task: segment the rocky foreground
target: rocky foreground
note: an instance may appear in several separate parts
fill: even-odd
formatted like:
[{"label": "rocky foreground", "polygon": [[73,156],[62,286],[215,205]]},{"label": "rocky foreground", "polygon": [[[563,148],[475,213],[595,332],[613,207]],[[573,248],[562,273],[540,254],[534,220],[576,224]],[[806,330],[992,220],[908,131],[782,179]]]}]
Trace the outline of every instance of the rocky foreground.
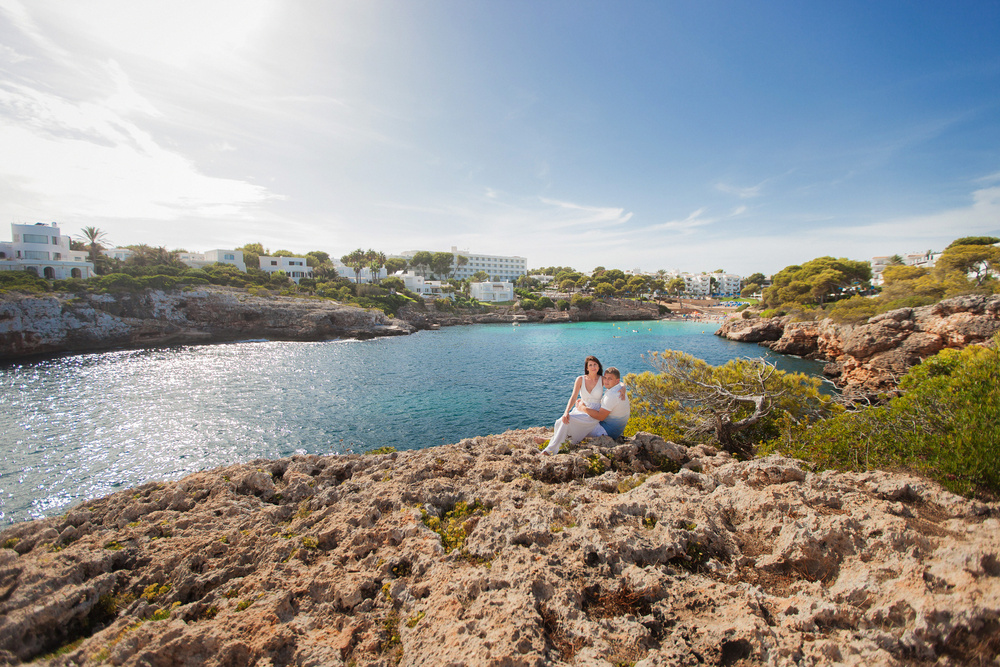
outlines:
[{"label": "rocky foreground", "polygon": [[795,322],[789,317],[743,319],[739,317],[728,319],[715,334],[735,341],[756,342],[776,352],[829,361],[823,371],[848,393],[869,394],[894,389],[902,376],[910,367],[946,348],[960,348],[989,341],[1000,329],[1000,295],[973,295],[950,298],[929,306],[898,309],[875,316],[860,325],[837,324],[830,320]]},{"label": "rocky foreground", "polygon": [[606,438],[585,442],[568,454],[540,457],[531,428],[418,451],[263,460],[199,473],[173,483],[153,483],[81,505],[63,516],[15,525],[0,534],[0,664],[243,665],[812,665],[838,663],[862,665],[995,665],[1000,647],[1000,506],[962,499],[923,479],[887,473],[810,473],[797,461],[776,457],[741,463],[704,445],[688,449],[642,433],[620,445]]}]

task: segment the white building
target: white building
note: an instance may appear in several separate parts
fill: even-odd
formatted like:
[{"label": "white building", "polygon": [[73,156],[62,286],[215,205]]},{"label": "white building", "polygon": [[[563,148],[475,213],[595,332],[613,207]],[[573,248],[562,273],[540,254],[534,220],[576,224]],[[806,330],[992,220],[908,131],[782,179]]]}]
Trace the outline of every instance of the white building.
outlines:
[{"label": "white building", "polygon": [[696,296],[709,296],[711,293],[711,275],[707,274],[698,274],[684,273],[679,276],[685,280],[685,293]]},{"label": "white building", "polygon": [[422,275],[409,271],[393,274],[403,280],[405,288],[427,299],[436,298],[442,298],[453,299],[454,295],[450,285],[441,281],[431,280],[427,280]]},{"label": "white building", "polygon": [[[466,250],[460,251],[454,245],[450,250],[454,258],[452,263],[453,269],[457,263],[457,257],[461,255],[468,259],[466,264],[455,269],[453,277],[460,280],[467,279],[479,271],[485,271],[492,281],[503,282],[515,282],[519,276],[527,274],[527,259],[519,256],[500,256],[472,253]],[[411,260],[418,251],[404,251],[398,257]]]},{"label": "white building", "polygon": [[715,294],[719,296],[726,296],[731,297],[740,295],[742,278],[738,275],[725,273],[721,274],[717,273],[710,276],[716,278],[717,284]]},{"label": "white building", "polygon": [[514,285],[510,282],[478,282],[474,283],[470,283],[470,297],[479,301],[488,302],[497,302],[512,301],[514,297]]},{"label": "white building", "polygon": [[298,283],[303,278],[313,278],[313,273],[311,267],[307,266],[305,257],[291,257],[259,256],[260,270],[270,274],[276,273],[282,270],[293,282]]},{"label": "white building", "polygon": [[70,250],[70,237],[61,234],[58,223],[11,224],[12,242],[0,242],[0,270],[25,271],[47,279],[90,278],[95,275],[93,264],[87,260],[87,252]]},{"label": "white building", "polygon": [[[908,253],[901,256],[904,265],[911,266],[916,266],[922,268],[933,268],[937,260],[942,253],[930,251],[922,252]],[[872,269],[872,285],[879,286],[884,285],[884,280],[882,274],[886,267],[892,265],[892,261],[895,256],[875,256],[869,261]]]},{"label": "white building", "polygon": [[123,248],[115,247],[113,248],[105,248],[100,251],[102,254],[112,259],[118,260],[123,262],[135,255],[135,251],[129,248]]},{"label": "white building", "polygon": [[193,268],[203,268],[218,263],[233,265],[245,273],[246,269],[242,250],[218,249],[214,249],[199,253],[179,253],[178,259],[185,264]]}]

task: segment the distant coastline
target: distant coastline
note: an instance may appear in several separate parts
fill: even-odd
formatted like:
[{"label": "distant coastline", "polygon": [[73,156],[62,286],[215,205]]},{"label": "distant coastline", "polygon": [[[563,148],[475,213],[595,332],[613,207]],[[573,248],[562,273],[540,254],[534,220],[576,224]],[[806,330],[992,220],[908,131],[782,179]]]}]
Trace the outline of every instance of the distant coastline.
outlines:
[{"label": "distant coastline", "polygon": [[377,309],[346,305],[331,300],[282,296],[260,296],[235,287],[201,286],[179,290],[146,289],[136,292],[100,294],[5,294],[0,301],[0,363],[34,356],[185,344],[208,344],[254,339],[297,341],[318,341],[344,338],[357,339],[404,335],[423,329],[483,323],[554,323],[580,321],[658,320],[661,316],[657,304],[620,299],[595,299],[588,309],[525,311],[512,306],[496,308],[480,313],[448,312],[407,306],[394,318]]}]

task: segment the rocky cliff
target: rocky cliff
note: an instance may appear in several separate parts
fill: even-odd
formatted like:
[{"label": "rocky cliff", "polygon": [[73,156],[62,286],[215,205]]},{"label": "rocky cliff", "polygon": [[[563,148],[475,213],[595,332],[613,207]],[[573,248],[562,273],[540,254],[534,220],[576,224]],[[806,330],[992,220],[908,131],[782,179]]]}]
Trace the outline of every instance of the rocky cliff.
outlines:
[{"label": "rocky cliff", "polygon": [[411,333],[414,328],[405,322],[387,318],[382,312],[341,305],[330,301],[283,297],[257,297],[243,290],[221,287],[206,287],[181,291],[147,290],[139,293],[29,296],[5,295],[0,303],[0,361],[31,355],[174,344],[219,342],[259,338],[278,340],[324,340],[338,338],[364,338]]},{"label": "rocky cliff", "polygon": [[742,463],[705,446],[685,448],[642,433],[620,445],[603,437],[552,458],[539,456],[531,429],[400,453],[261,460],[196,474],[174,483],[152,483],[78,506],[63,516],[18,524],[0,533],[0,664],[198,666],[295,665],[808,665],[995,664],[1000,642],[1000,506],[965,500],[921,479],[888,473],[810,473],[797,461],[776,457]]},{"label": "rocky cliff", "polygon": [[878,315],[859,325],[838,325],[828,319],[817,322],[793,322],[788,318],[752,319],[730,318],[715,334],[733,340],[758,343],[778,352],[829,361],[824,372],[848,392],[867,393],[891,390],[908,368],[946,348],[959,348],[988,341],[1000,330],[1000,296],[975,295],[951,298],[929,306],[899,309]]}]

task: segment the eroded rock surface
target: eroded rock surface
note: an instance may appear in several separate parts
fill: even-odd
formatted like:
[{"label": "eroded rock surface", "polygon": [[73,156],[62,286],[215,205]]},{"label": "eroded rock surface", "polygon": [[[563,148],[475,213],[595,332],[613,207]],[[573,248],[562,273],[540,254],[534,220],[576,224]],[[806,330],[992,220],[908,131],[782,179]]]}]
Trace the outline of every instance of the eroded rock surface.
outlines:
[{"label": "eroded rock surface", "polygon": [[643,433],[619,445],[607,438],[587,441],[567,454],[540,457],[530,428],[423,450],[374,455],[308,456],[250,462],[196,474],[174,483],[152,483],[84,504],[62,516],[16,525],[0,535],[0,662],[70,665],[640,665],[995,664],[1000,610],[1000,507],[957,497],[922,479],[886,473],[810,473],[797,461],[776,456],[742,463],[705,446],[686,448]]},{"label": "eroded rock surface", "polygon": [[195,289],[172,291],[146,290],[139,293],[29,296],[5,295],[0,301],[0,361],[30,355],[177,344],[222,342],[258,338],[277,340],[325,340],[337,338],[367,338],[411,333],[414,328],[405,322],[388,318],[380,311],[342,305],[326,300],[311,300],[288,297],[258,297],[242,290],[220,287],[204,287]]},{"label": "eroded rock surface", "polygon": [[715,334],[734,340],[758,342],[776,352],[829,361],[824,372],[849,392],[870,393],[891,390],[910,367],[946,348],[959,348],[988,341],[1000,330],[1000,296],[973,295],[951,298],[930,306],[897,309],[871,318],[862,325],[838,325],[828,319],[817,322],[791,322],[789,318],[751,319],[731,318]]}]

